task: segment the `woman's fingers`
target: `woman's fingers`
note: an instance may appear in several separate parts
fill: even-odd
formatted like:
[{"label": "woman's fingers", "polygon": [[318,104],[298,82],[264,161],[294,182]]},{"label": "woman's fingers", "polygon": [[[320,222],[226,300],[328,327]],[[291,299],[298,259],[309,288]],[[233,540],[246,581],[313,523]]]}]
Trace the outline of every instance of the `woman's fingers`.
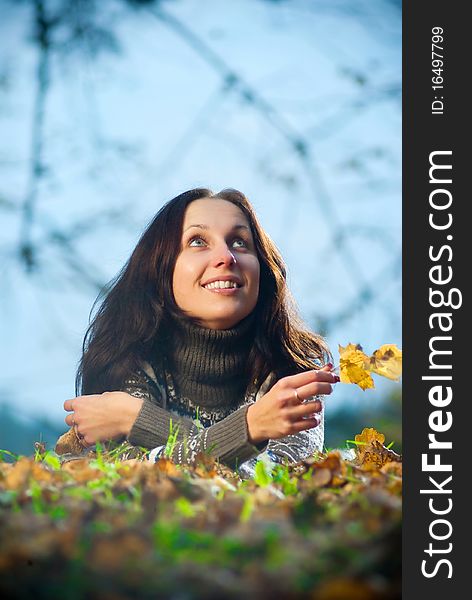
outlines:
[{"label": "woman's fingers", "polygon": [[311,396],[322,395],[327,395],[331,394],[333,390],[332,383],[320,382],[317,382],[308,384],[297,389],[298,398],[301,400],[305,400]]},{"label": "woman's fingers", "polygon": [[313,401],[304,403],[298,406],[292,407],[290,410],[290,417],[294,422],[314,413],[319,413],[322,409],[322,403],[318,400]]},{"label": "woman's fingers", "polygon": [[299,388],[311,383],[324,382],[333,384],[339,381],[339,377],[335,373],[322,369],[318,370],[308,371],[291,376],[288,376],[281,379],[280,383],[284,386],[298,389]]},{"label": "woman's fingers", "polygon": [[292,424],[292,429],[293,433],[298,433],[298,432],[313,428],[319,425],[320,421],[319,419],[315,418],[307,418]]},{"label": "woman's fingers", "polygon": [[71,413],[66,416],[64,420],[66,424],[72,427],[80,424],[80,419],[77,415],[76,413]]},{"label": "woman's fingers", "polygon": [[339,381],[339,376],[331,372],[332,365],[328,364],[322,369],[314,371],[309,371],[286,377],[282,379],[278,382],[280,388],[286,390],[285,395],[288,391],[288,397],[286,396],[290,405],[297,405],[301,402],[313,396],[320,395],[327,395],[331,394],[333,390],[332,385]]},{"label": "woman's fingers", "polygon": [[74,398],[66,400],[63,405],[65,411],[73,411],[77,410],[79,405],[83,402],[88,402],[92,400],[95,401],[103,394],[89,394],[91,395],[78,396]]}]

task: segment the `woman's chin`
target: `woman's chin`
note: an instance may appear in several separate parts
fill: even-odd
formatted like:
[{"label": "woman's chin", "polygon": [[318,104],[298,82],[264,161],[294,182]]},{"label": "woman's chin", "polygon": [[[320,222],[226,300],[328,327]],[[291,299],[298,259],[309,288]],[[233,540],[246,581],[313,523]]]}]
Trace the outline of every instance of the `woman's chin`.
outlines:
[{"label": "woman's chin", "polygon": [[202,327],[210,329],[221,330],[230,329],[236,326],[247,315],[235,314],[221,314],[219,315],[215,315],[204,317],[206,318],[199,317],[199,320]]}]

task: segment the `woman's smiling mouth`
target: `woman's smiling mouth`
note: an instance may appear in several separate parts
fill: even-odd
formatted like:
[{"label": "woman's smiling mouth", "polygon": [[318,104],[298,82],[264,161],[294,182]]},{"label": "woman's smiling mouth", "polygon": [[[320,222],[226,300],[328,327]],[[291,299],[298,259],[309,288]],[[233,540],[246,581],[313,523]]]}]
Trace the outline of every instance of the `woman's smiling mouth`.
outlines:
[{"label": "woman's smiling mouth", "polygon": [[234,280],[215,280],[210,282],[203,285],[202,287],[208,291],[225,295],[234,295],[242,286]]}]

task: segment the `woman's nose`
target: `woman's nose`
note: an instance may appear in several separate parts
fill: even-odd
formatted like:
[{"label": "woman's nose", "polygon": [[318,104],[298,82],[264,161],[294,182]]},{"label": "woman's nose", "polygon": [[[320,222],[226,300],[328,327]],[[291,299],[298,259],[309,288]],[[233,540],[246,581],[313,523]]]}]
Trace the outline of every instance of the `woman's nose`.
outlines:
[{"label": "woman's nose", "polygon": [[215,265],[230,265],[236,263],[236,260],[234,255],[229,248],[225,245],[226,246],[222,246],[215,248],[214,261]]}]

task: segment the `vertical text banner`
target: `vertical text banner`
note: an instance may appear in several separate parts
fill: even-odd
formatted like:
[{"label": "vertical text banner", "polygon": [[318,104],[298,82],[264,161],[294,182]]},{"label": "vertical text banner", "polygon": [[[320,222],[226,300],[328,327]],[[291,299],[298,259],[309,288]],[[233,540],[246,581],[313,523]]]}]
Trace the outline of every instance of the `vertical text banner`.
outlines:
[{"label": "vertical text banner", "polygon": [[406,600],[424,598],[428,600],[460,598],[468,588],[466,578],[467,547],[471,533],[470,518],[464,510],[470,506],[471,459],[472,455],[470,412],[472,383],[472,362],[468,361],[467,339],[470,335],[466,278],[472,271],[470,264],[472,236],[468,206],[472,206],[471,193],[466,187],[466,178],[472,176],[471,149],[465,146],[466,132],[470,132],[470,108],[466,109],[470,75],[469,58],[470,23],[465,14],[464,4],[457,1],[441,2],[403,2],[403,208],[404,350],[403,439],[404,461],[403,578],[403,596]]}]

